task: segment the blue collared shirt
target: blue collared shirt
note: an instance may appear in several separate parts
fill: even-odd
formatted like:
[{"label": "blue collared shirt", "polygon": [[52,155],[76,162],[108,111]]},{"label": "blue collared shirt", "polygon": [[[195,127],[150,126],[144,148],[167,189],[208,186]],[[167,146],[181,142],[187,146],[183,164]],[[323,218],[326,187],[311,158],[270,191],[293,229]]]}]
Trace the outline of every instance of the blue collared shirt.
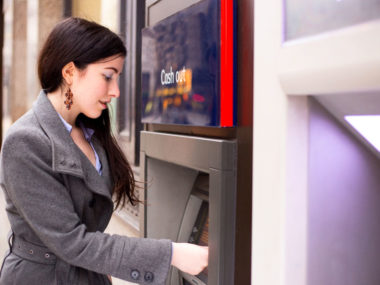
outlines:
[{"label": "blue collared shirt", "polygon": [[[102,176],[102,166],[98,155],[91,141],[91,139],[94,133],[94,130],[90,128],[86,128],[83,124],[84,123],[80,122],[80,126],[83,132],[85,138],[88,142],[93,150],[95,155],[96,163],[95,167],[100,176],[101,174]],[[69,134],[71,134],[72,128],[72,126],[64,120],[62,116],[57,112],[58,115],[63,123]]]}]

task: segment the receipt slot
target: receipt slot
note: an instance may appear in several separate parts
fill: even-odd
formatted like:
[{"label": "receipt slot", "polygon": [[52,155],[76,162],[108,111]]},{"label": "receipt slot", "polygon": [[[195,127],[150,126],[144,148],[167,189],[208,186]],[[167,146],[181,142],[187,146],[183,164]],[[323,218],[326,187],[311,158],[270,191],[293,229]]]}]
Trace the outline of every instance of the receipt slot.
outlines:
[{"label": "receipt slot", "polygon": [[150,238],[168,238],[177,242],[188,242],[209,246],[209,265],[207,269],[197,276],[188,275],[174,268],[170,271],[166,284],[171,285],[204,284],[217,285],[234,284],[234,266],[236,195],[236,142],[222,139],[214,139],[144,131],[141,135],[141,169],[145,184],[143,196],[146,205],[140,209],[142,236]]}]

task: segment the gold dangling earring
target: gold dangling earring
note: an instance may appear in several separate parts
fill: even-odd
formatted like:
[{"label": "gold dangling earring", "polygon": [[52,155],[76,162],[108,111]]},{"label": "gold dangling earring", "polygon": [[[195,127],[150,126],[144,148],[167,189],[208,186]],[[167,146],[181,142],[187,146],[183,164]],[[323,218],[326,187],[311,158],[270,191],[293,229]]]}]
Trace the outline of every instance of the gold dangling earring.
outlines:
[{"label": "gold dangling earring", "polygon": [[70,110],[73,103],[73,93],[72,93],[70,88],[68,88],[67,92],[65,94],[66,100],[64,101],[64,105],[65,104],[67,109]]}]

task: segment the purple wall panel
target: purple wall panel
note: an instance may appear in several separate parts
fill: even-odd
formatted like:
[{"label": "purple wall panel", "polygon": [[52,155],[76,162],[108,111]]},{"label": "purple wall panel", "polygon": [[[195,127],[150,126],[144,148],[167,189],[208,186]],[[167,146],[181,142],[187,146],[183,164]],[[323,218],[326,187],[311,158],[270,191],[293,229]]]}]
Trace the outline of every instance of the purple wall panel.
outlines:
[{"label": "purple wall panel", "polygon": [[354,137],[314,99],[310,99],[309,152],[308,241],[308,285],[341,285],[355,285],[359,284],[374,285],[380,285],[380,161],[371,153]]}]

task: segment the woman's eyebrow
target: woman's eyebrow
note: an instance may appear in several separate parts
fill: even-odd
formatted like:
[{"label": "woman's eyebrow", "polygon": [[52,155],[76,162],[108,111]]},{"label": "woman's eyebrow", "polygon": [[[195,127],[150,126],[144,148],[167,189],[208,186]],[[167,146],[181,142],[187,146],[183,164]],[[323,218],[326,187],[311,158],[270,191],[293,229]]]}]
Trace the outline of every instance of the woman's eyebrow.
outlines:
[{"label": "woman's eyebrow", "polygon": [[104,69],[111,69],[115,71],[117,74],[118,72],[118,70],[116,68],[112,67],[107,67]]}]

